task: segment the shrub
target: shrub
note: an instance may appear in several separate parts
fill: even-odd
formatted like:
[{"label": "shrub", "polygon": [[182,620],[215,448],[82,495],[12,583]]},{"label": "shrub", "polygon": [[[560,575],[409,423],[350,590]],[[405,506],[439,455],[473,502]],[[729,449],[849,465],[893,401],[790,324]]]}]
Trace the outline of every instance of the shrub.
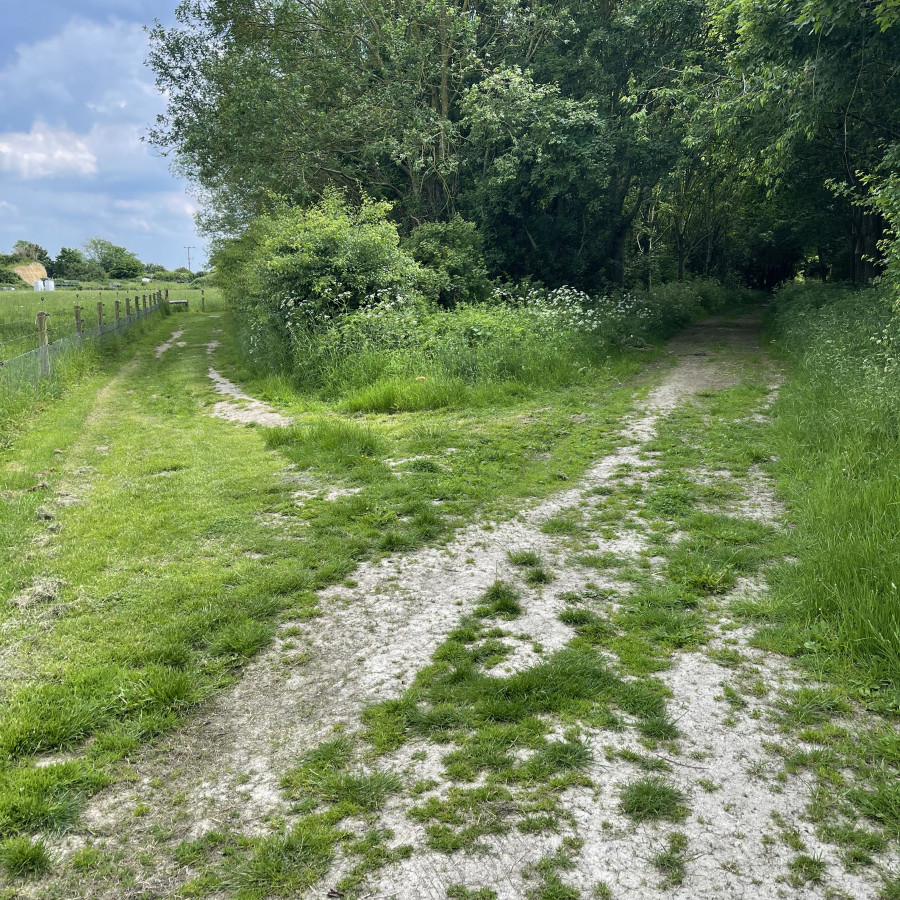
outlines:
[{"label": "shrub", "polygon": [[234,308],[245,331],[245,347],[251,359],[279,367],[289,363],[291,342],[308,331],[324,327],[339,315],[377,300],[413,290],[419,269],[412,257],[400,248],[397,230],[387,217],[391,205],[366,199],[354,209],[340,193],[330,192],[317,205],[307,208],[285,208],[254,221],[240,238],[223,243],[214,255],[217,273],[221,276],[224,294]]},{"label": "shrub", "polygon": [[441,306],[452,307],[459,303],[484,301],[491,294],[491,288],[483,255],[481,235],[474,224],[456,216],[448,223],[426,223],[415,228],[403,244],[422,268],[420,283],[424,292],[435,299]]}]

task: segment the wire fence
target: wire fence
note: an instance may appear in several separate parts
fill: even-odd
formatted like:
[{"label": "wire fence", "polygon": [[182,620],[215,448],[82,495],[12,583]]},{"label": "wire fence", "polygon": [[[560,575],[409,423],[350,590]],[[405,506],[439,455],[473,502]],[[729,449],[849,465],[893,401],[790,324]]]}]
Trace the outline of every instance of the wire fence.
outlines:
[{"label": "wire fence", "polygon": [[136,296],[133,310],[130,298],[123,304],[116,300],[114,314],[107,319],[106,304],[98,304],[96,317],[97,325],[88,326],[83,320],[82,315],[86,310],[76,306],[73,319],[74,331],[54,341],[49,341],[48,315],[42,312],[38,313],[36,325],[29,329],[30,335],[36,338],[38,346],[34,349],[0,361],[0,393],[11,393],[29,385],[37,387],[41,381],[52,379],[56,370],[66,359],[82,350],[88,343],[124,333],[140,321],[154,314],[160,307],[162,300],[161,293],[148,296],[144,295],[142,303]]}]

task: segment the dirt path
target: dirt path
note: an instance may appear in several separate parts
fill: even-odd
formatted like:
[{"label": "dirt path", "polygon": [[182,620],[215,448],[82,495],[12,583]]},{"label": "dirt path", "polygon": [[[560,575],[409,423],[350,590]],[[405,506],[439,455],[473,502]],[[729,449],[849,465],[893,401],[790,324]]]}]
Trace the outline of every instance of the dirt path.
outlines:
[{"label": "dirt path", "polygon": [[[661,471],[660,451],[653,448],[663,422],[687,402],[761,379],[774,391],[779,375],[760,348],[758,316],[733,321],[715,320],[691,328],[669,344],[673,364],[623,427],[618,450],[597,462],[578,484],[508,521],[473,524],[447,546],[361,565],[351,583],[321,592],[322,618],[284,624],[273,646],[247,667],[238,685],[217,697],[165,755],[141,763],[135,788],[99,798],[84,818],[93,836],[112,840],[138,797],[155,784],[160,807],[132,827],[127,841],[146,850],[177,797],[180,836],[191,841],[215,831],[267,835],[273,821],[295,815],[279,787],[284,774],[302,754],[337,733],[359,734],[362,713],[370,704],[399,697],[490,585],[499,579],[517,585],[524,612],[505,633],[511,652],[493,670],[500,676],[529,669],[571,642],[575,631],[559,617],[579,592],[624,592],[621,569],[644,564],[650,579],[661,578],[666,560],[655,551],[640,494]],[[536,835],[509,827],[466,852],[446,853],[429,846],[428,831],[408,813],[423,798],[402,792],[390,798],[376,820],[392,847],[411,846],[406,857],[371,874],[364,897],[444,900],[453,885],[492,893],[458,895],[514,900],[540,888],[539,863],[568,852],[552,876],[582,897],[605,896],[631,900],[669,896],[692,898],[876,897],[877,881],[868,870],[848,871],[804,815],[811,787],[803,774],[782,777],[771,747],[791,740],[778,725],[779,698],[800,682],[782,660],[749,646],[750,630],[731,618],[731,601],[765,591],[759,574],[742,578],[728,595],[712,599],[704,608],[708,641],[674,653],[659,677],[669,690],[668,710],[680,733],[676,741],[648,742],[630,725],[622,731],[587,726],[579,730],[593,760],[585,770],[589,780],[561,791],[559,827]],[[620,809],[621,788],[642,774],[650,758],[686,799],[688,812],[682,822],[636,822]],[[442,762],[448,747],[418,739],[367,765],[402,773],[405,785],[428,784],[424,797],[446,798],[452,786]],[[633,488],[634,504],[615,526],[592,531],[589,553],[618,561],[601,572],[575,564],[572,534],[554,532],[548,522],[598,515],[610,491]],[[717,511],[778,527],[780,511],[763,472],[754,467]],[[161,857],[136,887],[152,896],[167,896],[187,875]],[[550,583],[530,587],[508,554],[528,550],[539,556]],[[659,861],[675,832],[684,838],[680,881],[666,877]],[[310,889],[308,896],[324,896],[353,865],[340,853],[329,875]],[[218,390],[250,407],[257,404],[211,368]],[[795,861],[801,854],[821,863],[828,878],[807,878]],[[694,472],[697,484],[735,483],[721,472]],[[353,821],[349,826],[362,833],[373,821]],[[532,894],[537,897],[574,897],[576,893]],[[764,419],[765,400],[751,415]],[[683,536],[670,534],[670,550]]]}]

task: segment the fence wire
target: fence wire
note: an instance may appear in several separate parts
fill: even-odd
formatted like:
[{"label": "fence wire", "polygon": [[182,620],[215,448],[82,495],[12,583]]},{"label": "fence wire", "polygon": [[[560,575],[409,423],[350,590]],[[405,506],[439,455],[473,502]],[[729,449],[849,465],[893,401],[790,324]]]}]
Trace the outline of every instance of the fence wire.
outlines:
[{"label": "fence wire", "polygon": [[159,303],[155,303],[146,309],[141,309],[128,315],[123,315],[117,320],[113,319],[103,324],[83,328],[81,335],[71,334],[25,353],[0,361],[0,391],[9,392],[28,385],[37,386],[43,379],[52,378],[54,371],[67,356],[79,352],[86,343],[117,335],[123,334],[139,321],[151,315],[159,309]]}]

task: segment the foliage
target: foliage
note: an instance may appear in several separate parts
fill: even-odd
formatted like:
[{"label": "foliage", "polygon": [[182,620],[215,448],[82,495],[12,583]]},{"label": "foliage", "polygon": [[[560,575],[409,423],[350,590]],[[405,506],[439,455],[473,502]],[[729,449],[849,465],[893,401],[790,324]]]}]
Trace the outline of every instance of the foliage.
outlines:
[{"label": "foliage", "polygon": [[30,241],[22,240],[17,240],[13,248],[13,254],[22,261],[33,261],[45,264],[50,263],[50,258],[46,250],[38,244]]},{"label": "foliage", "polygon": [[145,268],[135,254],[102,238],[94,237],[85,242],[85,256],[87,260],[96,263],[111,278],[129,279],[138,277],[143,274]]},{"label": "foliage", "polygon": [[293,341],[299,341],[312,329],[320,328],[342,313],[356,309],[368,301],[409,292],[415,285],[419,270],[413,258],[400,248],[397,228],[387,220],[389,205],[365,199],[359,207],[352,207],[340,193],[331,191],[315,206],[304,208],[283,208],[271,216],[259,218],[238,239],[222,243],[214,257],[227,297],[239,312],[250,358],[285,360]]},{"label": "foliage", "polygon": [[448,222],[430,222],[417,226],[403,243],[403,248],[408,251],[424,270],[420,279],[421,288],[426,294],[435,298],[440,305],[450,307],[462,302],[471,302],[483,300],[490,294],[491,289],[482,252],[482,237],[474,224],[456,216]]},{"label": "foliage", "polygon": [[94,260],[88,261],[80,250],[73,248],[62,247],[56,257],[48,267],[48,271],[54,278],[79,281],[80,280],[105,280],[106,274],[101,265]]},{"label": "foliage", "polygon": [[337,186],[358,201],[366,194],[389,203],[415,257],[437,274],[426,288],[446,305],[482,296],[477,234],[456,217],[464,214],[481,235],[488,275],[593,289],[714,275],[768,290],[796,274],[866,280],[879,272],[878,256],[895,246],[892,205],[898,102],[893,80],[898,63],[897,3],[799,0],[570,0],[550,5],[497,0],[473,7],[469,0],[326,0],[311,6],[287,0],[265,0],[242,8],[207,1],[181,3],[176,27],[153,30],[151,63],[169,104],[151,137],[198,186],[205,200],[201,222],[210,234],[239,234],[256,218],[290,205],[310,206]]}]

